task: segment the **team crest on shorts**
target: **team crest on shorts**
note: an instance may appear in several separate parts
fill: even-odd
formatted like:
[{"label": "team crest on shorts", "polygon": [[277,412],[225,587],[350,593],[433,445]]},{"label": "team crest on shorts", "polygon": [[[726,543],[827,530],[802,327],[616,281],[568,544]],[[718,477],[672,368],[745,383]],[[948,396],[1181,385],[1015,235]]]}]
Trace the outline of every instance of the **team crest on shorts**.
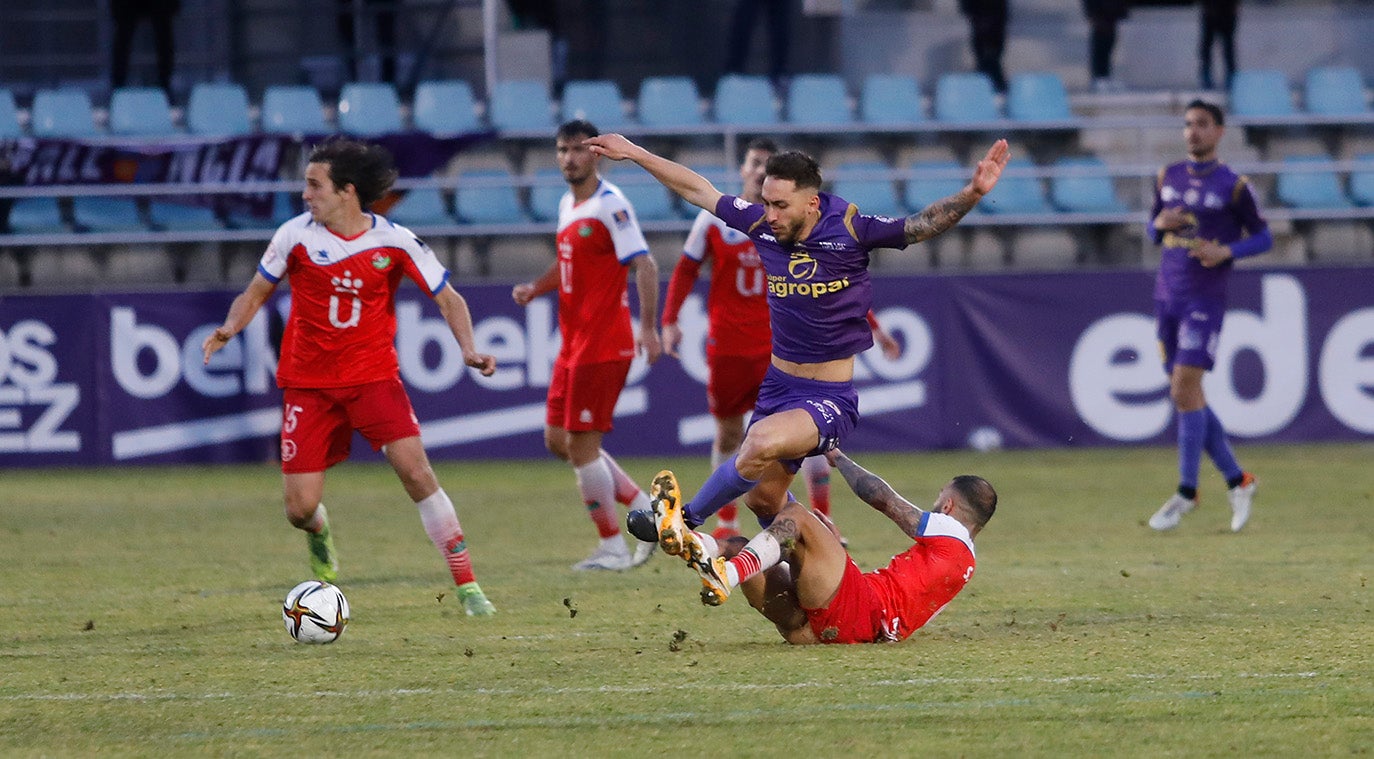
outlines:
[{"label": "team crest on shorts", "polygon": [[297,447],[293,440],[283,438],[281,446],[281,461],[286,462],[292,461],[297,453]]}]

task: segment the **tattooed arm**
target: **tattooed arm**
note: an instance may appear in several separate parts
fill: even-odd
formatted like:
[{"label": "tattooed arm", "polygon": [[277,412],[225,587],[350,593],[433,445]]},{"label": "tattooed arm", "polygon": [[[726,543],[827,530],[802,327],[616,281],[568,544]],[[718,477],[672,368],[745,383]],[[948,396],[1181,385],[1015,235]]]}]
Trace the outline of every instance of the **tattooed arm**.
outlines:
[{"label": "tattooed arm", "polygon": [[906,242],[909,244],[929,239],[952,227],[978,203],[981,198],[993,189],[1009,159],[1009,149],[1005,140],[998,140],[979,163],[970,182],[957,193],[931,204],[921,211],[905,218],[904,230]]},{"label": "tattooed arm", "polygon": [[828,460],[841,474],[857,496],[890,519],[910,537],[918,537],[922,510],[902,497],[884,480],[860,466],[837,449],[826,454]]}]

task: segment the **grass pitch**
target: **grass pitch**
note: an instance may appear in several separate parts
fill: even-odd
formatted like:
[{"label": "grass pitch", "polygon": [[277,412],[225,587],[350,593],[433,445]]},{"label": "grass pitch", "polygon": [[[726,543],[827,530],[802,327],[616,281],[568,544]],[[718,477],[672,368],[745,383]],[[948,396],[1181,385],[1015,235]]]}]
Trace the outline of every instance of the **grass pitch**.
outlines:
[{"label": "grass pitch", "polygon": [[[295,644],[284,631],[278,608],[287,589],[309,577],[304,538],[282,518],[277,470],[270,466],[0,472],[0,755],[413,755],[436,750],[483,756],[807,755],[1040,756],[1342,756],[1374,753],[1374,445],[1243,448],[1241,460],[1261,478],[1254,516],[1243,534],[1231,535],[1223,484],[1205,470],[1201,506],[1173,533],[1157,534],[1144,525],[1176,480],[1172,450],[1140,448],[854,456],[918,503],[928,503],[950,475],[968,472],[986,475],[1001,492],[999,512],[978,540],[979,570],[964,594],[904,644],[790,648],[739,598],[715,610],[699,605],[695,575],[669,556],[624,574],[570,572],[595,542],[568,468],[555,461],[439,464],[437,473],[459,508],[481,583],[501,611],[489,621],[464,617],[443,566],[389,468],[349,463],[331,471],[326,493],[353,619],[341,641],[325,647]],[[861,567],[871,569],[905,546],[901,532],[858,500],[834,477],[835,514]],[[701,460],[621,460],[642,483],[663,465],[674,467],[689,495],[708,473]]]}]

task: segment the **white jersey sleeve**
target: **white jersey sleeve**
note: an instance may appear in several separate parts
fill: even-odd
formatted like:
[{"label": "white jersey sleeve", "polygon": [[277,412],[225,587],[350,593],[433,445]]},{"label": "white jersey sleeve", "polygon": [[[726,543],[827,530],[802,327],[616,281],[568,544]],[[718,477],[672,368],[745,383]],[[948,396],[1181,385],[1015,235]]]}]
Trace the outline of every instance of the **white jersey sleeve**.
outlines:
[{"label": "white jersey sleeve", "polygon": [[945,514],[937,512],[923,512],[918,531],[921,537],[951,537],[962,541],[968,548],[970,553],[974,553],[974,545],[967,529],[961,522]]},{"label": "white jersey sleeve", "polygon": [[603,183],[600,198],[599,218],[609,232],[614,246],[617,259],[624,264],[634,257],[648,252],[648,245],[633,209],[618,188],[608,183]]},{"label": "white jersey sleeve", "polygon": [[403,250],[410,261],[411,266],[406,268],[407,273],[432,296],[438,293],[449,280],[450,273],[439,260],[431,248],[407,228],[378,216],[378,226],[388,228],[393,234],[395,246]]},{"label": "white jersey sleeve", "polygon": [[707,211],[701,210],[695,219],[684,244],[683,254],[688,257],[698,262],[703,262],[709,252],[708,243],[708,232],[713,227],[722,224],[715,216]]},{"label": "white jersey sleeve", "polygon": [[302,241],[302,233],[310,218],[307,212],[282,224],[274,234],[259,262],[258,271],[266,278],[275,284],[280,282],[285,275],[291,250]]}]

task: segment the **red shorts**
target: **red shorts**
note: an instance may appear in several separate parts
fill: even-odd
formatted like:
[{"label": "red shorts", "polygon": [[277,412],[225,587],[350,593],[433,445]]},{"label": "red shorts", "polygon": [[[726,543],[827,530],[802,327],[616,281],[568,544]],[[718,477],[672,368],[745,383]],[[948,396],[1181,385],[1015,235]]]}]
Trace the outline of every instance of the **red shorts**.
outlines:
[{"label": "red shorts", "polygon": [[770,362],[770,355],[764,354],[756,357],[738,356],[708,356],[709,375],[707,385],[708,408],[715,418],[726,418],[740,416],[754,409],[759,390]]},{"label": "red shorts", "polygon": [[401,381],[398,377],[362,385],[320,389],[284,388],[281,451],[283,473],[304,473],[322,471],[346,459],[349,455],[353,431],[357,429],[375,450],[396,440],[419,435],[419,424]]},{"label": "red shorts", "polygon": [[869,579],[850,558],[846,556],[846,567],[836,594],[827,607],[820,609],[804,609],[814,633],[820,643],[872,643],[883,639],[884,604]]},{"label": "red shorts", "polygon": [[573,432],[595,431],[610,432],[613,428],[613,412],[629,372],[631,360],[578,365],[566,363],[561,354],[554,364],[547,399],[546,421],[549,426],[560,427]]}]

